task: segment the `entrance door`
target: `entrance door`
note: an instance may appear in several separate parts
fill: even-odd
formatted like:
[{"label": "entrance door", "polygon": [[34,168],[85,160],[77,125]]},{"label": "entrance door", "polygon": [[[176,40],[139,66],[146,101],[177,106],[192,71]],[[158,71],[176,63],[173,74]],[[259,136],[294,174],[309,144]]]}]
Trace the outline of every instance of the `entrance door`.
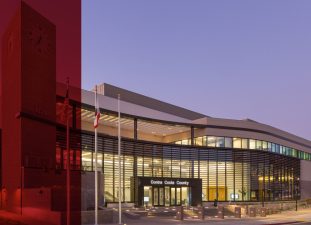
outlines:
[{"label": "entrance door", "polygon": [[164,206],[164,187],[153,187],[153,206]]},{"label": "entrance door", "polygon": [[165,186],[165,206],[170,206],[170,187],[169,186]]},{"label": "entrance door", "polygon": [[152,200],[153,193],[152,192],[152,187],[150,186],[144,186],[144,199],[143,199],[145,207],[146,206],[151,206],[153,201]]},{"label": "entrance door", "polygon": [[182,187],[181,190],[181,204],[184,206],[188,206],[191,200],[190,199],[191,195],[190,197],[190,188],[188,187]]},{"label": "entrance door", "polygon": [[190,192],[190,188],[188,187],[170,187],[170,205],[173,206],[179,206],[181,205],[186,206],[190,204],[190,197],[191,193]]},{"label": "entrance door", "polygon": [[176,204],[177,206],[181,205],[181,188],[180,187],[176,187]]}]

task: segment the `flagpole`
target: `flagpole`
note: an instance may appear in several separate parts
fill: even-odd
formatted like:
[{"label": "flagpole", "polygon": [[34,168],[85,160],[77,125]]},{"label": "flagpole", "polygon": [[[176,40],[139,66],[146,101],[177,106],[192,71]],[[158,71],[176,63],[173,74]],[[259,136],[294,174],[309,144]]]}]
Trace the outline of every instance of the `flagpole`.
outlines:
[{"label": "flagpole", "polygon": [[70,209],[71,211],[70,200],[71,196],[70,195],[70,156],[70,138],[69,119],[69,79],[67,76],[67,81],[66,100],[65,98],[66,106],[65,104],[66,110],[66,142],[67,154],[66,177],[67,195],[67,202],[66,200],[67,206],[67,216],[66,221],[67,219],[67,225],[70,225]]},{"label": "flagpole", "polygon": [[[94,172],[95,176],[95,225],[98,225],[98,182],[97,159],[97,125],[95,128],[95,174]],[[99,107],[98,108],[97,91],[97,86],[96,84],[95,91],[95,117],[97,117],[97,113],[99,113],[96,111]],[[96,121],[96,118],[95,119]]]},{"label": "flagpole", "polygon": [[122,213],[121,210],[121,122],[120,117],[121,119],[120,110],[120,94],[118,94],[118,151],[119,171],[119,225],[123,224],[120,222],[122,221],[121,218]]}]

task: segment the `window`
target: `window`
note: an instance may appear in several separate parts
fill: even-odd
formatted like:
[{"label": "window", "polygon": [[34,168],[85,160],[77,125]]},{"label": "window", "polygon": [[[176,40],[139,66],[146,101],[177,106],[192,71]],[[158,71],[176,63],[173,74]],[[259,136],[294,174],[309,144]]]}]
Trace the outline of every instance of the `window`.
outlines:
[{"label": "window", "polygon": [[242,148],[244,149],[248,149],[249,148],[248,145],[248,139],[242,139]]},{"label": "window", "polygon": [[230,148],[232,148],[232,138],[230,137],[225,137],[225,147]]},{"label": "window", "polygon": [[292,149],[288,147],[287,146],[286,155],[291,156],[292,152]]},{"label": "window", "polygon": [[268,143],[266,141],[262,141],[262,148],[263,150],[267,150],[268,148]]},{"label": "window", "polygon": [[207,136],[203,136],[203,141],[202,139],[203,143],[203,146],[207,146]]},{"label": "window", "polygon": [[268,142],[268,151],[272,151],[272,143],[270,142]]},{"label": "window", "polygon": [[280,145],[280,149],[279,152],[280,154],[284,154],[283,151],[283,147],[284,146]]},{"label": "window", "polygon": [[187,138],[186,140],[183,140],[181,141],[182,145],[189,145]]},{"label": "window", "polygon": [[276,152],[276,144],[274,143],[272,143],[272,152]]},{"label": "window", "polygon": [[203,137],[197,137],[193,140],[195,141],[195,145],[200,146],[202,146],[203,142]]},{"label": "window", "polygon": [[276,144],[276,151],[274,152],[279,153],[280,153],[280,145],[278,144]]},{"label": "window", "polygon": [[217,137],[216,140],[216,147],[225,147],[225,138],[223,137]]},{"label": "window", "polygon": [[215,147],[216,145],[216,137],[214,136],[208,136],[207,139],[207,145],[210,147]]},{"label": "window", "polygon": [[256,149],[256,140],[252,139],[250,139],[249,142],[249,148],[252,149]]},{"label": "window", "polygon": [[82,166],[83,170],[88,171],[92,171],[92,152],[90,151],[82,151]]},{"label": "window", "polygon": [[233,138],[233,148],[241,148],[241,138]]},{"label": "window", "polygon": [[256,140],[256,149],[257,149],[261,150],[262,148],[262,141],[260,140]]}]

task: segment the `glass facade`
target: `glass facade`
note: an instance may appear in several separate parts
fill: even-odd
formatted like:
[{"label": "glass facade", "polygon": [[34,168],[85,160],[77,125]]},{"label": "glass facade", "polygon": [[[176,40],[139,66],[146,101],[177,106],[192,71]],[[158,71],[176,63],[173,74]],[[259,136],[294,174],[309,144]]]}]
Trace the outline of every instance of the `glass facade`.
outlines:
[{"label": "glass facade", "polygon": [[[152,120],[136,119],[132,117],[122,117],[121,120],[122,137],[133,139],[136,139],[161,143],[172,143],[180,145],[192,145],[191,137],[191,129],[190,125],[167,124],[153,121]],[[196,146],[208,147],[225,148],[248,149],[253,149],[267,151],[288,156],[297,158],[303,160],[311,160],[311,153],[306,152],[264,140],[258,140],[239,137],[204,136],[199,136],[193,138],[193,144]],[[70,127],[74,127],[83,120],[83,124],[88,124],[82,128],[93,132],[94,108],[85,106],[82,108],[78,107],[78,103],[69,106],[70,122]],[[103,113],[100,120],[106,126],[99,126],[99,133],[108,135],[117,136],[117,115],[110,112],[108,113]],[[56,117],[57,123],[65,125],[65,118],[63,112],[64,106],[62,97],[57,98],[56,110],[57,114]],[[167,138],[171,135],[175,135],[174,140]]]},{"label": "glass facade", "polygon": [[[206,139],[206,145],[213,145],[203,147],[163,144],[126,139],[122,140],[121,174],[118,174],[117,138],[109,136],[98,136],[98,147],[99,153],[97,157],[98,166],[104,176],[104,190],[106,202],[117,202],[120,197],[122,202],[133,202],[131,191],[133,187],[131,181],[133,177],[195,178],[202,179],[202,201],[236,201],[255,201],[294,200],[295,181],[299,181],[300,173],[300,163],[299,159],[269,152],[251,149],[251,140],[214,137]],[[86,171],[93,171],[95,162],[94,147],[94,135],[86,132],[78,135],[82,135],[81,147],[76,144],[72,147],[72,167]],[[65,131],[58,127],[57,138],[57,152],[65,152]],[[118,179],[121,175],[122,185],[121,196],[118,196]],[[255,148],[269,146],[269,144],[260,143],[255,142]],[[59,159],[59,168],[64,168],[64,159]],[[71,134],[73,144],[75,135]],[[237,144],[241,148],[234,148]],[[146,196],[150,191],[146,189]],[[81,168],[76,166],[81,164]]]},{"label": "glass facade", "polygon": [[[297,158],[304,160],[311,160],[311,153],[304,152],[296,149],[284,146],[274,143],[262,140],[249,139],[245,138],[235,137],[227,137],[206,136],[194,137],[194,145],[197,146],[222,148],[247,149],[260,150],[267,151],[279,154]],[[191,140],[189,139],[183,140],[175,141],[174,144],[183,145],[191,145]],[[207,140],[207,142],[202,141],[200,140]]]},{"label": "glass facade", "polygon": [[[206,136],[195,137],[195,127],[184,125],[164,124],[160,122],[129,117],[121,119],[122,139],[121,174],[118,174],[117,135],[116,115],[110,112],[102,115],[100,119],[104,125],[99,128],[97,164],[104,180],[104,196],[105,202],[116,202],[120,199],[124,202],[133,202],[133,190],[135,186],[132,182],[133,178],[139,177],[160,178],[182,178],[186,179],[197,178],[202,181],[202,201],[254,201],[294,200],[297,187],[299,196],[300,160],[311,160],[311,154],[306,152],[264,140],[249,139],[244,137]],[[88,108],[80,109],[77,104],[70,107],[70,112],[81,112],[81,116],[72,114],[70,125],[73,129],[71,133],[70,161],[71,169],[85,171],[85,173],[94,171],[95,165],[93,126],[94,112]],[[57,129],[56,156],[57,169],[66,169],[67,155],[66,151],[64,123],[62,114],[58,113],[57,120],[60,125]],[[190,190],[182,189],[155,189],[151,185],[144,190],[146,196],[153,201],[154,196],[167,196],[166,192],[170,193],[174,191],[182,193],[173,196],[181,196],[181,199],[166,198],[158,197],[158,201],[164,201],[163,203],[183,201],[182,196],[187,196]],[[77,127],[76,123],[82,118],[83,122],[83,130],[74,135],[74,131]],[[118,181],[121,175],[121,196],[119,196]],[[63,107],[62,103],[56,103],[60,112]]]}]

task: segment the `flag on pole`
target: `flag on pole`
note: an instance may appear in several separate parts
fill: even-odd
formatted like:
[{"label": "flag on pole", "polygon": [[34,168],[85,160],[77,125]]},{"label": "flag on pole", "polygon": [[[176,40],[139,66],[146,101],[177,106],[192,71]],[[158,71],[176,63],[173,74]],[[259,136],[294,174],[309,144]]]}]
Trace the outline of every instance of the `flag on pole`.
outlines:
[{"label": "flag on pole", "polygon": [[96,99],[95,106],[95,115],[94,124],[94,128],[97,128],[99,124],[100,115],[100,111],[98,102],[97,97],[97,89],[96,87],[95,98]]},{"label": "flag on pole", "polygon": [[97,128],[99,123],[100,113],[98,101],[97,96],[97,86],[96,84],[95,93],[95,117],[94,121],[95,135],[95,175],[94,173],[95,181],[95,225],[98,225],[98,179],[97,162]]}]

